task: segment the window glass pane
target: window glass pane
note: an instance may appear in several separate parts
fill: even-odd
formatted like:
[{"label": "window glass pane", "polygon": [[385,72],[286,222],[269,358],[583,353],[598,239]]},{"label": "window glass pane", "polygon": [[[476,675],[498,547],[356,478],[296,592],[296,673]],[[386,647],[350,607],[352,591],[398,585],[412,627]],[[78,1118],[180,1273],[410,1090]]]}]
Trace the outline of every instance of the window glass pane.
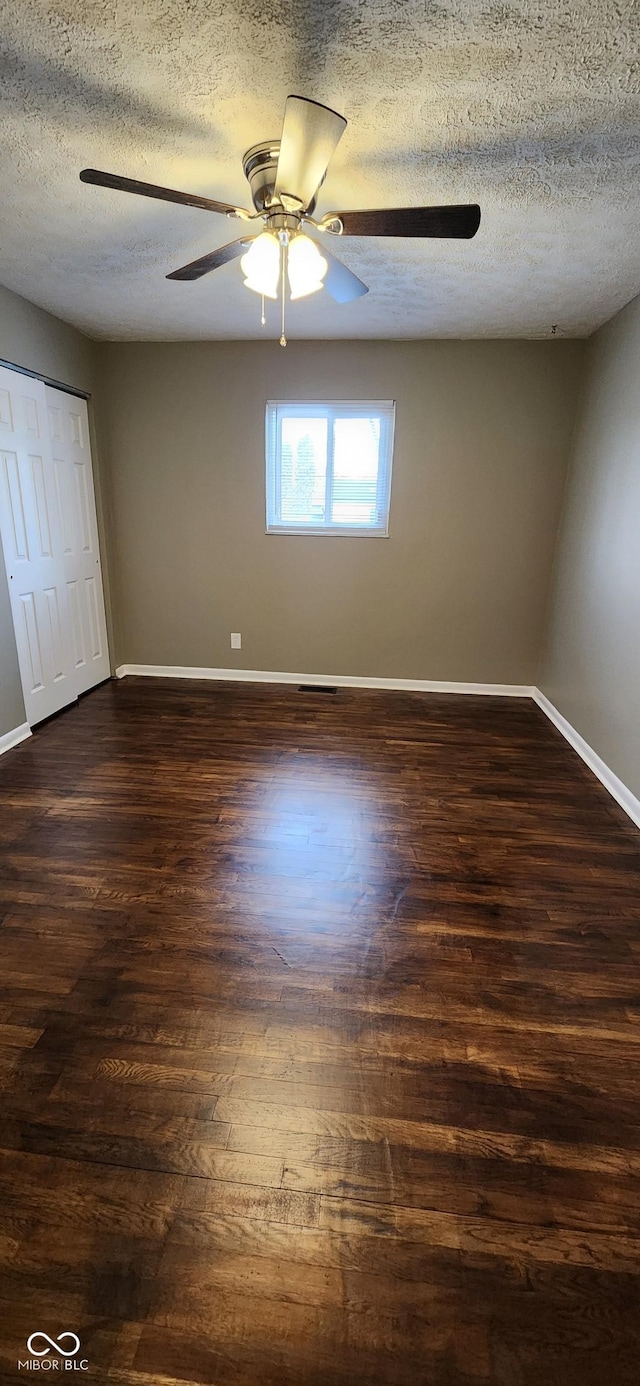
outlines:
[{"label": "window glass pane", "polygon": [[266,405],[266,516],[268,533],[290,533],[388,535],[395,406],[391,400],[351,401],[270,401]]},{"label": "window glass pane", "polygon": [[368,526],[376,523],[380,433],[380,417],[353,417],[349,418],[337,418],[334,422],[334,454],[331,523],[358,526]]},{"label": "window glass pane", "polygon": [[283,417],[281,423],[281,442],[280,511],[282,522],[292,524],[323,524],[325,516],[325,491],[327,456],[327,418]]}]

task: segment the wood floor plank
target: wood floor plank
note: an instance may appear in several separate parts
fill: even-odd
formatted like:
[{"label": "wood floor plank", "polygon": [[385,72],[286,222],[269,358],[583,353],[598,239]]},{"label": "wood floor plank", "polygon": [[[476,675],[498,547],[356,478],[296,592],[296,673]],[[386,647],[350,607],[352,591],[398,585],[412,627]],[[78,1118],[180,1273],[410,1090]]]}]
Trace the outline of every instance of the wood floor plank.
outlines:
[{"label": "wood floor plank", "polygon": [[129,678],[104,685],[3,757],[0,766],[0,1381],[12,1382],[31,1331],[77,1331],[90,1364],[85,1379],[120,1386],[607,1386],[638,1386],[640,1325],[640,837],[532,702],[341,689],[330,699],[285,688]]}]

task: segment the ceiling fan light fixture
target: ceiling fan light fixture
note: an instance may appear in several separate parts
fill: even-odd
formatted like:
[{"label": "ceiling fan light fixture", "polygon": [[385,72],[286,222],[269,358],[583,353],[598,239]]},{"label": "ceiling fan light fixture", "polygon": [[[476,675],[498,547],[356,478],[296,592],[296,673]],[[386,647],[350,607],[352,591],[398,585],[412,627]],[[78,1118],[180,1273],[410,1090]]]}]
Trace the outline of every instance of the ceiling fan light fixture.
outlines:
[{"label": "ceiling fan light fixture", "polygon": [[281,252],[278,237],[270,231],[263,231],[252,243],[246,254],[241,257],[240,264],[245,277],[244,282],[246,287],[263,296],[272,299],[277,299]]},{"label": "ceiling fan light fixture", "polygon": [[323,281],[328,269],[328,263],[314,242],[305,233],[299,233],[291,239],[288,249],[287,264],[291,300],[295,300],[314,293],[323,287]]}]

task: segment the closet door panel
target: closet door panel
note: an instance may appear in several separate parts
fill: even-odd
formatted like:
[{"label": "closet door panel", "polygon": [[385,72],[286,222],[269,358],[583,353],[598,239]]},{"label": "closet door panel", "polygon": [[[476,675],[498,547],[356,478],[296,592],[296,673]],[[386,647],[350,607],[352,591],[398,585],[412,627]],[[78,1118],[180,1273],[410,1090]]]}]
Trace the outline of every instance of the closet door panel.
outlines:
[{"label": "closet door panel", "polygon": [[62,560],[62,526],[50,439],[45,384],[0,366],[0,525],[27,717],[31,726],[74,700],[77,695],[66,584]]},{"label": "closet door panel", "polygon": [[86,402],[47,386],[46,395],[49,431],[62,523],[62,554],[71,628],[73,660],[78,691],[84,692],[109,676],[110,670],[95,503],[87,408]]}]

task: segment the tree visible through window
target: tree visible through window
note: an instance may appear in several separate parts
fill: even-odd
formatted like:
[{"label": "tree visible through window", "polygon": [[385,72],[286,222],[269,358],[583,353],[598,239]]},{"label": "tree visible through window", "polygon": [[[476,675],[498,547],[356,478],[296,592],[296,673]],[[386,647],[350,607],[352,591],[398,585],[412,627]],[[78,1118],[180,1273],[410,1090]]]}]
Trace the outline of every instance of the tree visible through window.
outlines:
[{"label": "tree visible through window", "polygon": [[267,532],[301,532],[365,534],[387,534],[392,458],[394,414],[393,401],[379,402],[292,403],[269,402],[267,410]]}]

